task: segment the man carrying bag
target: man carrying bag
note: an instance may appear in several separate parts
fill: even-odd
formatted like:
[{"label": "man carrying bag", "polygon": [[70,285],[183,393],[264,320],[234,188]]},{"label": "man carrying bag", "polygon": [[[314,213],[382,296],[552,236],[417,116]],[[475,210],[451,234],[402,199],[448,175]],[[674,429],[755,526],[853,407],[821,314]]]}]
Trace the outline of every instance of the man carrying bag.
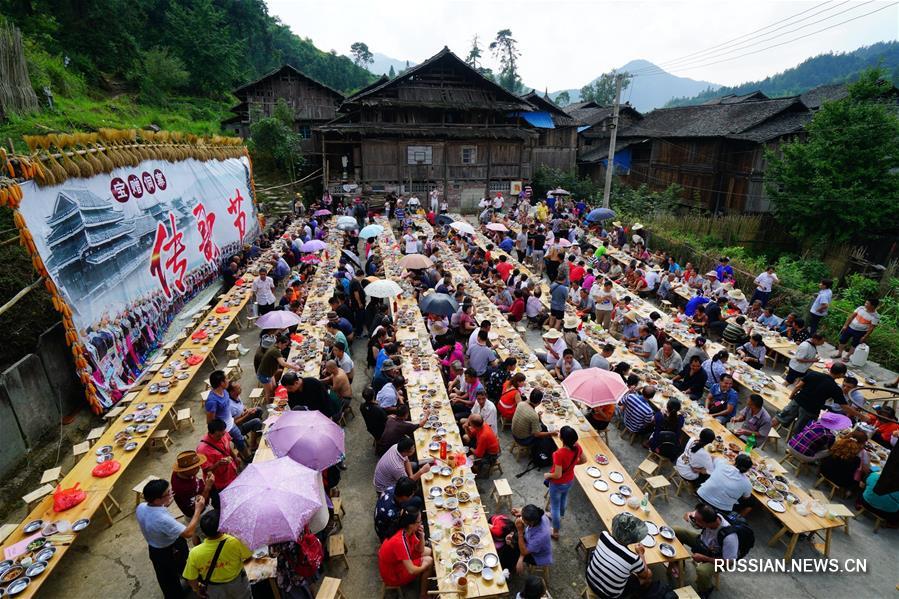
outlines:
[{"label": "man carrying bag", "polygon": [[253,599],[249,580],[242,564],[252,557],[252,553],[238,538],[218,532],[219,516],[218,511],[210,511],[203,515],[200,522],[200,529],[206,537],[203,543],[190,550],[183,575],[197,595],[204,599]]}]

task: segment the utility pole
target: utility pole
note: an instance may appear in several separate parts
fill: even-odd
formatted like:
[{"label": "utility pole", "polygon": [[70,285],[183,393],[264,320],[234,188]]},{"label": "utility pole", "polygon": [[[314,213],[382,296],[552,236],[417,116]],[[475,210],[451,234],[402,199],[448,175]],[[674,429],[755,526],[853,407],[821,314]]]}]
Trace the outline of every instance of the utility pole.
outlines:
[{"label": "utility pole", "polygon": [[610,143],[607,162],[607,167],[604,186],[603,201],[602,208],[609,208],[612,178],[614,167],[614,161],[617,133],[617,129],[619,118],[620,99],[623,77],[620,73],[616,75],[616,92],[612,119]]}]

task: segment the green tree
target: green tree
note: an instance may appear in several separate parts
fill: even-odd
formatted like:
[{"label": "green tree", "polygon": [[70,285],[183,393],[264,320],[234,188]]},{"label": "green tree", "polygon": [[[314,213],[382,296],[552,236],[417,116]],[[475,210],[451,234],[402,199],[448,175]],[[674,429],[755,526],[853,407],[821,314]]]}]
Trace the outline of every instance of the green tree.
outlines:
[{"label": "green tree", "polygon": [[359,67],[364,68],[369,64],[374,63],[373,56],[368,47],[364,42],[356,42],[351,45],[351,53],[354,59],[354,63]]},{"label": "green tree", "polygon": [[883,99],[889,87],[878,68],[863,73],[857,82],[848,86],[849,97],[823,104],[806,128],[807,139],[784,144],[778,151],[767,151],[766,189],[778,220],[794,234],[819,242],[845,242],[865,231],[896,231],[899,220],[899,119]]},{"label": "green tree", "polygon": [[478,69],[479,67],[479,62],[482,57],[482,51],[479,45],[478,35],[475,35],[472,40],[472,45],[465,60],[466,63],[473,68]]},{"label": "green tree", "polygon": [[131,77],[136,83],[142,101],[152,104],[161,104],[170,95],[184,88],[188,83],[190,76],[183,61],[171,53],[169,49],[156,47],[142,54],[133,71]]},{"label": "green tree", "polygon": [[301,148],[302,137],[293,130],[294,117],[293,112],[284,99],[279,99],[271,117],[264,117],[255,114],[251,120],[249,146],[255,158],[269,168],[283,170],[290,180],[295,182],[297,173],[302,167],[304,163]]},{"label": "green tree", "polygon": [[[614,70],[610,72],[602,74],[600,77],[580,89],[580,97],[583,102],[591,101],[595,102],[599,105],[606,106],[613,104],[616,96],[616,77],[619,73]],[[622,84],[622,90],[627,88],[633,76],[625,72],[619,74],[623,77]]]},{"label": "green tree", "polygon": [[396,73],[393,65],[390,65],[388,76],[391,80],[392,79],[396,77]]},{"label": "green tree", "polygon": [[517,69],[517,61],[521,54],[517,47],[518,42],[512,37],[512,33],[510,29],[504,29],[497,32],[495,40],[489,44],[489,48],[500,61],[500,71],[496,80],[498,84],[513,93],[520,93],[523,89],[523,85]]},{"label": "green tree", "polygon": [[232,89],[243,76],[239,65],[243,55],[241,42],[235,42],[229,33],[225,13],[217,8],[211,0],[195,0],[190,3],[172,3],[166,15],[168,33],[176,52],[187,67],[190,74],[190,86],[193,91],[205,95],[218,95]]},{"label": "green tree", "polygon": [[555,103],[562,107],[567,106],[571,102],[570,97],[568,91],[565,91],[558,93],[555,99]]}]

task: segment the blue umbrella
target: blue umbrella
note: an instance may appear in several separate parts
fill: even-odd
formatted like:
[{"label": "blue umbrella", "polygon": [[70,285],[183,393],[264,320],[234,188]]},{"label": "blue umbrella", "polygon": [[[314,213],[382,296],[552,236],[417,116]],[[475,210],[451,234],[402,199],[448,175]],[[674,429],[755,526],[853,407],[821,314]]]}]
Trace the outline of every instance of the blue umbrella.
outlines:
[{"label": "blue umbrella", "polygon": [[421,312],[446,316],[450,316],[459,310],[459,304],[452,296],[442,293],[431,293],[421,298],[420,305]]},{"label": "blue umbrella", "polygon": [[593,222],[615,218],[617,216],[613,210],[606,208],[598,208],[593,210],[587,214],[586,219],[589,222]]},{"label": "blue umbrella", "polygon": [[384,229],[382,226],[372,224],[364,227],[359,233],[359,237],[364,239],[376,237],[382,233]]},{"label": "blue umbrella", "polygon": [[455,220],[447,214],[441,214],[436,217],[436,224],[441,226],[445,226],[451,224]]}]

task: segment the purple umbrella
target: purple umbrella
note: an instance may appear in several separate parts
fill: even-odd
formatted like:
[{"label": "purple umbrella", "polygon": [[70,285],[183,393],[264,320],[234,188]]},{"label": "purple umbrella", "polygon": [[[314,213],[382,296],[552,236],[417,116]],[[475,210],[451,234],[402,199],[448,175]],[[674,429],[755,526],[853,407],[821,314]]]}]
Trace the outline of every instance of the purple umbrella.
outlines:
[{"label": "purple umbrella", "polygon": [[257,464],[251,464],[221,493],[220,530],[232,534],[254,549],[281,542],[296,541],[313,516],[322,506],[319,489],[322,484],[318,473],[288,458],[281,458]]},{"label": "purple umbrella", "polygon": [[329,216],[332,214],[331,211],[325,209],[321,209],[314,212],[312,216],[318,217],[325,216]]},{"label": "purple umbrella", "polygon": [[327,244],[320,240],[314,239],[303,243],[300,247],[300,251],[308,253],[311,252],[317,252],[323,250],[327,248]]},{"label": "purple umbrella", "polygon": [[275,455],[279,457],[288,456],[297,462],[320,472],[339,462],[345,455],[344,430],[316,409],[309,411],[291,411],[283,413],[267,433],[267,439]]},{"label": "purple umbrella", "polygon": [[293,312],[285,310],[274,310],[257,318],[256,322],[256,326],[263,330],[282,329],[300,324],[300,318]]}]

